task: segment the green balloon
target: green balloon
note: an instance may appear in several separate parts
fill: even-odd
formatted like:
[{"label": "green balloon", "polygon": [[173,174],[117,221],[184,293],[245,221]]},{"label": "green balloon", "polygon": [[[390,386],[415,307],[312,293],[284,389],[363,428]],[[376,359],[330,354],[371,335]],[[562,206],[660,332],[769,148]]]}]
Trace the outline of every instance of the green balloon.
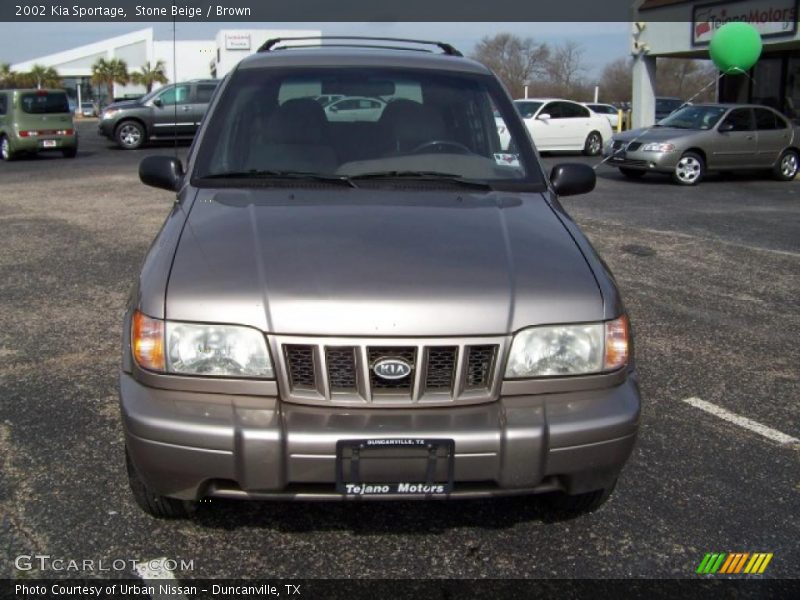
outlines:
[{"label": "green balloon", "polygon": [[742,74],[751,68],[758,60],[762,50],[762,42],[760,33],[750,24],[743,22],[729,22],[718,29],[711,39],[709,50],[711,59],[720,71],[727,74]]}]

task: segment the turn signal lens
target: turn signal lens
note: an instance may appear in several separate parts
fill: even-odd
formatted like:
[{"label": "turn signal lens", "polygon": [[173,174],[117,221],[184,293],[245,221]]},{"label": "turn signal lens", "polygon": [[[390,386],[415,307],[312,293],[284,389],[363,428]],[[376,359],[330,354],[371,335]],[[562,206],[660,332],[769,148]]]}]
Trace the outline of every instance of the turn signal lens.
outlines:
[{"label": "turn signal lens", "polygon": [[146,369],[157,371],[165,371],[164,336],[164,322],[160,320],[151,318],[136,310],[133,315],[131,334],[132,338],[132,349],[133,355],[138,365]]},{"label": "turn signal lens", "polygon": [[604,370],[610,371],[618,369],[627,364],[629,356],[629,341],[630,337],[628,317],[624,315],[617,319],[605,322],[605,349]]}]

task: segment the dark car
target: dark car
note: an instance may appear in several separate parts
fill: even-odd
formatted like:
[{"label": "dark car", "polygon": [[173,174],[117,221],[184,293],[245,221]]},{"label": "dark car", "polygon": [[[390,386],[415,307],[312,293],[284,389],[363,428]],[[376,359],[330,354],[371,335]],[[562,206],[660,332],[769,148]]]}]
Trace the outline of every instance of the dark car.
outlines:
[{"label": "dark car", "polygon": [[657,97],[655,101],[655,120],[656,122],[668,116],[683,105],[684,103],[680,98],[670,97]]},{"label": "dark car", "polygon": [[[241,61],[222,83],[184,165],[172,156],[149,156],[139,164],[142,182],[177,193],[177,202],[145,259],[124,316],[120,397],[131,488],[140,507],[158,517],[183,516],[195,501],[207,498],[312,500],[481,498],[519,494],[542,494],[560,510],[580,512],[598,507],[608,498],[634,446],[639,424],[640,400],[627,315],[611,274],[558,199],[590,191],[596,183],[593,168],[583,164],[560,164],[547,176],[511,99],[494,73],[442,43],[436,53],[370,46],[264,48]],[[378,119],[332,120],[316,97],[333,92],[349,97],[391,97]],[[503,150],[492,108],[506,124],[513,151]]]},{"label": "dark car", "polygon": [[195,80],[186,82],[164,86],[136,100],[115,102],[105,107],[101,114],[98,129],[100,134],[114,141],[123,149],[136,149],[146,142],[169,139],[190,139],[194,137],[208,105],[218,84],[218,80]]}]

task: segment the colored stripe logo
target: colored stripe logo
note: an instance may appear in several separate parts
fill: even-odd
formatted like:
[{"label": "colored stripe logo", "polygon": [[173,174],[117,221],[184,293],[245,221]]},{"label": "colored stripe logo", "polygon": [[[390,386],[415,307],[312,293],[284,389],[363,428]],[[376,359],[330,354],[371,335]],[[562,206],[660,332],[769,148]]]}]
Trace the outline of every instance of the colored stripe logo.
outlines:
[{"label": "colored stripe logo", "polygon": [[706,553],[696,571],[697,574],[763,574],[772,558],[774,553]]}]

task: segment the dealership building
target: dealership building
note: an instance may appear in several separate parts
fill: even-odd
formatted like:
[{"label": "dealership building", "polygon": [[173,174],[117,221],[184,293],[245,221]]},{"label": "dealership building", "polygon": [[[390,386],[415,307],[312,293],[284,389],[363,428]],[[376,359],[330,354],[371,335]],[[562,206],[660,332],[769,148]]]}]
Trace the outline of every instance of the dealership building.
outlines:
[{"label": "dealership building", "polygon": [[633,67],[633,125],[637,127],[654,123],[654,107],[657,58],[686,58],[709,59],[708,45],[715,31],[729,21],[746,21],[758,29],[762,36],[763,50],[760,60],[746,75],[723,75],[715,85],[718,100],[722,102],[750,102],[772,106],[800,124],[800,38],[797,25],[798,0],[731,0],[727,1],[701,0],[638,0],[634,5],[634,20],[631,24]]},{"label": "dealership building", "polygon": [[[161,60],[166,67],[166,74],[170,82],[223,77],[244,57],[257,51],[258,47],[268,39],[280,37],[320,36],[320,30],[234,29],[220,29],[212,40],[178,40],[174,45],[172,40],[155,40],[153,28],[147,28],[49,55],[38,57],[12,65],[12,70],[19,72],[29,71],[34,64],[52,67],[62,76],[70,98],[76,102],[92,100],[105,101],[106,89],[91,85],[92,66],[99,58],[124,60],[131,74],[148,62],[152,65]],[[144,87],[131,84],[126,85],[114,84],[114,97],[139,96],[145,92]]]}]

